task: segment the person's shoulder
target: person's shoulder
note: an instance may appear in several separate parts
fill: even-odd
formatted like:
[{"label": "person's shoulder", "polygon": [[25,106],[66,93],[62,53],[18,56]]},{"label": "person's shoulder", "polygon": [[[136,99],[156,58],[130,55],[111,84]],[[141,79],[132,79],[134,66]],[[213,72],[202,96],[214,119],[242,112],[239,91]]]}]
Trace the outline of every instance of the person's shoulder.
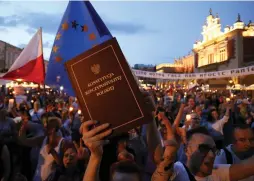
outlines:
[{"label": "person's shoulder", "polygon": [[217,179],[221,181],[228,181],[229,179],[229,170],[231,165],[229,164],[215,164],[213,170],[212,174],[211,176],[216,178]]},{"label": "person's shoulder", "polygon": [[170,181],[180,181],[184,180],[185,181],[189,181],[188,175],[186,170],[183,164],[184,163],[182,163],[179,161],[178,161],[174,163],[173,172],[172,176],[170,177]]}]

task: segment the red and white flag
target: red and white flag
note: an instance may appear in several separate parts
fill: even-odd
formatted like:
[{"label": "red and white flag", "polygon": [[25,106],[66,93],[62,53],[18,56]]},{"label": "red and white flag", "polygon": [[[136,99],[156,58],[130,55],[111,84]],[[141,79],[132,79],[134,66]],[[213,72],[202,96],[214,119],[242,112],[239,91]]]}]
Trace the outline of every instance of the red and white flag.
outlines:
[{"label": "red and white flag", "polygon": [[40,28],[30,41],[28,44],[24,49],[8,71],[8,72],[3,75],[2,77],[3,79],[12,80],[18,80],[23,81],[32,82],[40,84],[44,83],[45,75],[45,71],[43,54],[42,45],[42,29]]}]

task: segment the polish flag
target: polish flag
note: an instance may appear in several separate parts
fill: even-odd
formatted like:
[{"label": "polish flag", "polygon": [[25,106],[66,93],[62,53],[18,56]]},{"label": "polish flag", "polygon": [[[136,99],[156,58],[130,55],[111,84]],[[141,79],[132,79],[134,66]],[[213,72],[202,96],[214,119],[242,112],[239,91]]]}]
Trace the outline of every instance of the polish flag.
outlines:
[{"label": "polish flag", "polygon": [[26,47],[23,50],[19,56],[15,61],[7,73],[6,73],[1,77],[4,79],[16,81],[32,82],[40,84],[44,84],[45,75],[45,71],[43,54],[42,45],[42,29],[40,28],[30,41]]}]

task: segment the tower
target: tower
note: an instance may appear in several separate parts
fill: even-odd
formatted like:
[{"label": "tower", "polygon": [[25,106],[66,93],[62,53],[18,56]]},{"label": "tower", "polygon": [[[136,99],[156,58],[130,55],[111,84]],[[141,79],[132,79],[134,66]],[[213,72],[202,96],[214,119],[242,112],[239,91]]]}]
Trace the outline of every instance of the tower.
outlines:
[{"label": "tower", "polygon": [[221,33],[221,28],[220,19],[217,12],[216,16],[213,16],[211,7],[209,11],[209,16],[207,16],[205,25],[203,27],[203,33],[202,31],[203,38],[203,42],[208,41],[220,35],[221,35],[222,31]]}]

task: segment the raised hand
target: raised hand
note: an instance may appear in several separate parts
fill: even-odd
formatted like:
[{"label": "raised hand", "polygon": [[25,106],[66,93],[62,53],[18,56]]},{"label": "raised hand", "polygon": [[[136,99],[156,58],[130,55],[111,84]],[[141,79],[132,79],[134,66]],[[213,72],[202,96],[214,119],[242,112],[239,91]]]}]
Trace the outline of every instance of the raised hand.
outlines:
[{"label": "raised hand", "polygon": [[89,157],[89,154],[87,150],[82,146],[83,142],[81,138],[80,140],[80,144],[78,145],[75,140],[73,143],[74,144],[78,154],[78,159],[81,160],[85,159]]},{"label": "raised hand", "polygon": [[103,152],[103,147],[104,145],[109,143],[109,140],[103,140],[112,133],[112,129],[108,129],[110,125],[109,123],[106,123],[94,128],[90,129],[93,126],[97,124],[97,121],[93,121],[89,120],[91,121],[87,121],[82,124],[80,130],[82,133],[82,139],[84,143],[89,149],[91,153],[91,156],[95,156],[96,158],[101,159]]}]

